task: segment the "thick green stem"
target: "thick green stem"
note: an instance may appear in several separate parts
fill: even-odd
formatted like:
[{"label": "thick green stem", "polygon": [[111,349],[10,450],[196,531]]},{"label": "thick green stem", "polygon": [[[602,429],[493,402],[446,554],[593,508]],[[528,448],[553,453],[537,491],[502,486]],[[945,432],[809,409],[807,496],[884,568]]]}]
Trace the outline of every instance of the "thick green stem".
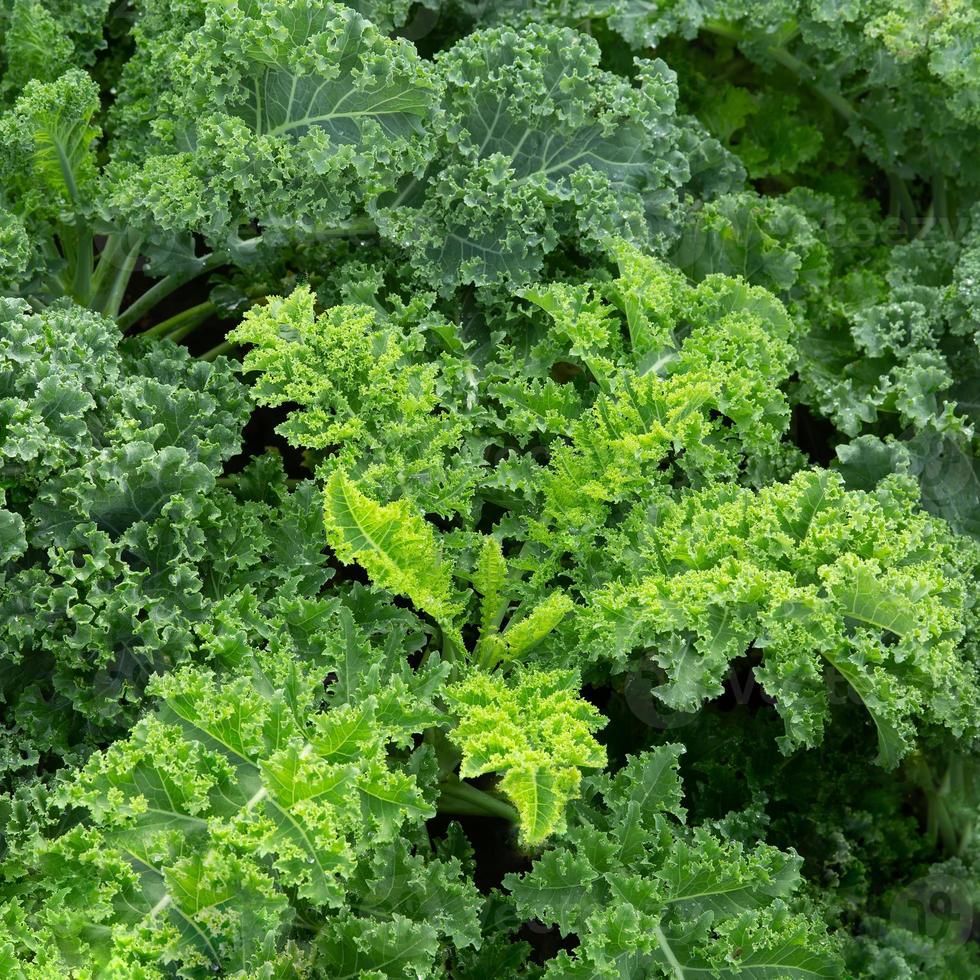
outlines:
[{"label": "thick green stem", "polygon": [[935,806],[935,819],[940,841],[944,851],[949,854],[956,854],[959,847],[959,838],[949,808],[949,803],[956,760],[955,756],[950,762],[940,782],[933,785],[933,796],[929,803]]},{"label": "thick green stem", "polygon": [[745,40],[745,35],[735,27],[723,21],[708,18],[704,20],[699,27],[703,30],[714,35],[738,42]]},{"label": "thick green stem", "polygon": [[139,257],[142,239],[137,239],[128,249],[119,264],[101,311],[114,319],[118,313],[127,287],[129,283]]},{"label": "thick green stem", "polygon": [[148,313],[160,302],[189,282],[223,264],[227,257],[222,253],[212,253],[191,269],[177,273],[172,273],[157,282],[137,299],[124,311],[115,318],[121,329],[126,330]]},{"label": "thick green stem", "polygon": [[175,341],[181,339],[215,313],[217,306],[208,300],[179,313],[165,320],[139,335],[145,337],[158,337],[162,336]]},{"label": "thick green stem", "polygon": [[509,654],[506,642],[502,640],[500,631],[494,631],[482,637],[477,644],[474,652],[475,656],[475,665],[490,672],[500,665],[505,664],[509,658]]},{"label": "thick green stem", "polygon": [[115,268],[116,258],[124,242],[125,236],[118,233],[113,233],[107,236],[104,246],[98,257],[91,283],[91,292],[90,301],[97,307],[101,307],[111,271]]},{"label": "thick green stem", "polygon": [[660,925],[656,924],[653,929],[654,935],[659,945],[670,968],[672,974],[675,980],[685,980],[686,973],[683,967],[677,958],[669,942]]},{"label": "thick green stem", "polygon": [[197,360],[212,361],[219,356],[229,354],[238,349],[236,345],[228,341],[224,341],[198,356]]},{"label": "thick green stem", "polygon": [[440,624],[440,628],[442,632],[441,639],[441,651],[443,660],[451,664],[454,664],[465,656],[465,652],[459,648],[452,634],[453,632],[451,628],[447,628]]},{"label": "thick green stem", "polygon": [[475,659],[475,665],[481,669],[489,670],[494,666],[496,658],[494,649],[492,647],[492,641],[484,641],[482,637],[474,649]]},{"label": "thick green stem", "polygon": [[958,835],[945,800],[941,798],[936,801],[936,811],[938,834],[944,853],[952,855],[959,853],[960,849]]},{"label": "thick green stem", "polygon": [[64,266],[59,275],[60,291],[75,298],[76,280],[76,274],[78,263],[77,247],[78,241],[75,227],[69,226],[58,236],[58,246],[52,249],[52,257],[57,261],[64,261]]},{"label": "thick green stem", "polygon": [[[196,320],[184,324],[166,335],[163,339],[177,344],[194,331],[200,324],[202,320]],[[208,313],[203,319],[207,319]]]},{"label": "thick green stem", "polygon": [[972,838],[974,827],[973,819],[965,824],[956,818],[955,811],[951,810],[950,801],[964,794],[962,758],[954,755],[949,761],[946,771],[941,779],[937,778],[925,757],[920,752],[906,762],[908,778],[923,792],[926,804],[926,836],[932,847],[940,846],[947,855],[961,854]]},{"label": "thick green stem", "polygon": [[465,782],[457,780],[451,780],[440,784],[441,794],[437,805],[440,812],[489,816],[501,818],[519,824],[519,816],[516,810],[508,803]]},{"label": "thick green stem", "polygon": [[86,305],[90,302],[92,285],[93,247],[93,238],[91,233],[86,227],[79,225],[74,246],[74,273],[72,287],[72,295],[81,305]]}]

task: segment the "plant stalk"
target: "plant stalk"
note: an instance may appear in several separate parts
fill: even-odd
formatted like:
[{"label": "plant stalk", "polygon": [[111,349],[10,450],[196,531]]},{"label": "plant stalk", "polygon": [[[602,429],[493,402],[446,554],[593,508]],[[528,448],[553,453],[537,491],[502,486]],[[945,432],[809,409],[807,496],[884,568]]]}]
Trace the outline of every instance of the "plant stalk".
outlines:
[{"label": "plant stalk", "polygon": [[458,780],[452,780],[440,784],[441,794],[437,804],[440,812],[498,817],[516,824],[520,821],[517,811],[509,804],[497,797],[483,791],[468,783]]},{"label": "plant stalk", "polygon": [[142,239],[138,238],[130,247],[120,262],[102,309],[106,315],[115,318],[119,312],[120,307],[140,254]]},{"label": "plant stalk", "polygon": [[229,354],[233,352],[237,349],[237,345],[227,341],[223,341],[197,357],[198,360],[209,361],[213,361],[219,356]]},{"label": "plant stalk", "polygon": [[91,283],[91,293],[90,300],[95,306],[100,306],[106,286],[110,271],[114,268],[116,257],[123,243],[124,236],[118,233],[113,233],[108,235],[102,250],[98,256]]},{"label": "plant stalk", "polygon": [[144,337],[156,337],[163,336],[173,340],[180,339],[210,317],[217,309],[216,305],[208,300],[178,313],[138,335]]},{"label": "plant stalk", "polygon": [[92,284],[93,248],[93,237],[89,229],[79,226],[77,236],[74,245],[74,273],[72,287],[72,295],[80,304],[87,305],[90,300]]},{"label": "plant stalk", "polygon": [[115,318],[121,329],[126,330],[148,313],[160,302],[187,283],[223,264],[225,260],[224,254],[215,252],[210,254],[192,269],[167,275],[156,283]]}]

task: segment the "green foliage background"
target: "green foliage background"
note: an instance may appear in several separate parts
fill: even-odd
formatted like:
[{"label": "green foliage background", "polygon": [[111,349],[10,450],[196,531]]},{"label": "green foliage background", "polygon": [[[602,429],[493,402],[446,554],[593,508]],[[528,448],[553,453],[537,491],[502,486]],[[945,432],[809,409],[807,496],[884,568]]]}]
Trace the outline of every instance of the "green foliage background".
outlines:
[{"label": "green foliage background", "polygon": [[18,980],[204,978],[835,978],[980,978],[978,570],[980,566],[980,8],[971,0],[423,0],[135,0],[0,0],[0,975]]}]

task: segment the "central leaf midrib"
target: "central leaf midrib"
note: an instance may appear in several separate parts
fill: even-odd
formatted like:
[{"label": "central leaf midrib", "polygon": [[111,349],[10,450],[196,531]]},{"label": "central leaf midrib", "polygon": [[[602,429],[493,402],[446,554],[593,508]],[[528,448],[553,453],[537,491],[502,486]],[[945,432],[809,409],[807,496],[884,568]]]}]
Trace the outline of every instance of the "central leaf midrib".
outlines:
[{"label": "central leaf midrib", "polygon": [[[382,108],[387,104],[403,99],[407,93],[404,89],[398,90],[374,103],[370,108],[344,111],[338,110],[354,91],[351,87],[335,104],[332,110],[290,119],[299,76],[294,74],[289,99],[285,109],[286,121],[265,130],[264,123],[269,120],[268,102],[263,97],[262,88],[258,78],[253,79],[253,89],[255,100],[255,130],[258,135],[279,136],[298,128],[322,125],[334,119],[343,119],[405,115],[421,115],[421,112],[405,107],[388,109]],[[314,105],[322,89],[330,83],[336,83],[338,79],[325,79],[314,91],[308,105]]]}]

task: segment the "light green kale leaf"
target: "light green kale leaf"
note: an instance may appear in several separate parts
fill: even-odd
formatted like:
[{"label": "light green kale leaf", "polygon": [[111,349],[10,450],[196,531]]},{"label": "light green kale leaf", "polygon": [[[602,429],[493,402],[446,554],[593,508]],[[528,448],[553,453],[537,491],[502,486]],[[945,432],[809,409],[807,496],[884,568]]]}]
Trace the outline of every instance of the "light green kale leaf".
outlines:
[{"label": "light green kale leaf", "polygon": [[344,305],[316,315],[313,294],[303,286],[286,298],[270,297],[266,304],[252,308],[229,337],[232,342],[250,345],[244,359],[245,372],[255,375],[254,393],[260,404],[295,407],[278,431],[293,445],[318,451],[332,450],[323,470],[342,466],[368,490],[389,496],[409,496],[427,512],[447,516],[470,508],[478,456],[474,448],[464,444],[468,419],[444,411],[451,386],[438,359],[428,360],[424,331],[367,306]]},{"label": "light green kale leaf", "polygon": [[343,561],[360,563],[378,586],[409,597],[420,610],[428,613],[450,634],[461,608],[454,592],[451,566],[444,561],[434,529],[404,500],[382,505],[363,494],[342,469],[336,469],[330,477],[324,492],[324,510],[327,540]]},{"label": "light green kale leaf", "polygon": [[[466,538],[479,548],[477,560],[471,570],[448,561],[434,527],[405,499],[383,505],[364,494],[342,469],[335,469],[328,479],[324,494],[324,520],[327,540],[342,561],[361,564],[375,587],[411,599],[417,610],[432,617],[442,636],[443,654],[453,660],[465,656],[477,665],[489,669],[516,662],[552,635],[575,605],[559,588],[539,598],[535,592],[526,595],[521,587],[519,564],[511,571],[496,539],[475,534]],[[463,631],[469,619],[478,630],[472,654],[465,649]],[[473,586],[469,594],[457,586],[456,578]]]},{"label": "light green kale leaf", "polygon": [[572,671],[544,671],[525,669],[514,672],[506,681],[499,674],[473,673],[446,689],[446,699],[459,720],[449,736],[462,750],[461,776],[468,778],[493,772],[501,775],[499,788],[519,812],[522,841],[529,847],[539,846],[549,837],[564,831],[566,805],[579,794],[583,769],[605,767],[606,753],[592,736],[605,722],[597,709],[579,696],[580,679]]},{"label": "light green kale leaf", "polygon": [[764,482],[800,465],[782,441],[788,419],[788,402],[781,388],[792,369],[794,327],[784,308],[769,292],[729,277],[712,274],[695,288],[659,261],[625,249],[618,258],[620,275],[602,287],[554,285],[528,295],[548,312],[571,360],[579,362],[596,380],[598,389],[591,407],[569,426],[569,440],[554,441],[548,465],[536,476],[541,495],[538,512],[529,514],[530,538],[555,556],[573,555],[579,567],[573,572],[581,589],[593,587],[597,574],[608,578],[609,566],[595,551],[600,540],[632,505],[653,500],[676,486],[737,482],[745,472],[751,481]]},{"label": "light green kale leaf", "polygon": [[[480,944],[479,897],[457,858],[433,856],[416,831],[431,814],[435,770],[425,750],[414,751],[414,736],[445,717],[434,701],[447,672],[435,663],[416,673],[367,641],[346,609],[323,620],[314,645],[304,644],[304,656],[274,628],[232,679],[201,668],[183,668],[155,680],[152,691],[161,704],[126,737],[95,756],[63,787],[62,804],[86,810],[88,823],[36,844],[48,896],[59,894],[58,901],[27,901],[7,906],[4,932],[15,956],[37,959],[39,950],[53,963],[97,970],[127,969],[153,976],[157,963],[171,963],[191,978],[218,970],[230,976],[331,974],[379,970],[383,976],[432,976],[448,942],[463,947]],[[319,922],[311,937],[307,923]]]},{"label": "light green kale leaf", "polygon": [[729,662],[754,651],[756,674],[786,725],[783,749],[817,744],[831,713],[825,677],[829,668],[841,675],[863,702],[878,730],[879,761],[890,767],[911,749],[917,718],[944,726],[958,737],[977,728],[974,692],[978,682],[976,666],[960,650],[968,617],[972,558],[945,525],[917,511],[908,483],[886,481],[876,493],[845,490],[840,475],[825,471],[808,471],[759,491],[716,486],[636,511],[632,533],[624,536],[624,577],[594,595],[591,610],[579,620],[587,638],[582,648],[615,658],[640,650],[663,668],[667,679],[655,694],[669,706],[688,711],[720,693]]}]

